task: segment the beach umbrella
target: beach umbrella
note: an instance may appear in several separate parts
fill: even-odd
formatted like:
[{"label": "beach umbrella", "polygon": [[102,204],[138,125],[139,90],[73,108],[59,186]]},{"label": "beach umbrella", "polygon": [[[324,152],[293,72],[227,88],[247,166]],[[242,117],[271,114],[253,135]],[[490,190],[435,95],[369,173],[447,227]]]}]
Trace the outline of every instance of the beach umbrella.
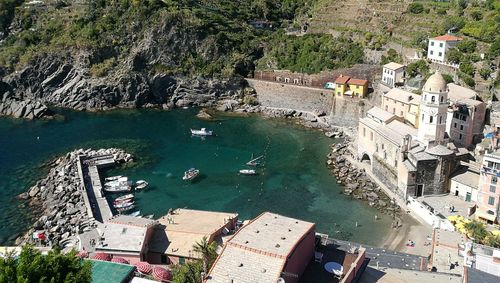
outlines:
[{"label": "beach umbrella", "polygon": [[154,278],[163,282],[167,282],[172,280],[173,277],[171,272],[168,270],[164,268],[160,267],[154,267],[152,271],[152,274]]},{"label": "beach umbrella", "polygon": [[146,262],[141,261],[134,264],[137,268],[137,270],[141,273],[146,274],[150,274],[152,270],[152,268],[150,264]]},{"label": "beach umbrella", "polygon": [[91,258],[97,260],[106,261],[110,261],[111,258],[109,254],[104,253],[100,252],[93,254]]},{"label": "beach umbrella", "polygon": [[111,260],[111,262],[126,264],[129,264],[129,261],[123,258],[119,257],[113,257]]},{"label": "beach umbrella", "polygon": [[82,258],[88,258],[89,254],[87,251],[83,250],[82,250],[77,253],[77,257]]}]

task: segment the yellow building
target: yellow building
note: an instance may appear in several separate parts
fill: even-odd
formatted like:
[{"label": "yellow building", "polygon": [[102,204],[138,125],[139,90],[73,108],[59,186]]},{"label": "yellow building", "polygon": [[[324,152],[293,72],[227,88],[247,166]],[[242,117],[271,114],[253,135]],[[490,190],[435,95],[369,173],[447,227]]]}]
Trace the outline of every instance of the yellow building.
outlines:
[{"label": "yellow building", "polygon": [[401,118],[402,118],[410,123],[416,128],[418,128],[418,123],[419,111],[421,96],[396,88],[394,88],[382,96],[382,108],[386,111]]},{"label": "yellow building", "polygon": [[342,76],[342,75],[337,78],[335,82],[336,86],[335,91],[336,95],[339,96],[345,95],[355,97],[364,98],[368,92],[368,80],[350,78],[349,76]]}]

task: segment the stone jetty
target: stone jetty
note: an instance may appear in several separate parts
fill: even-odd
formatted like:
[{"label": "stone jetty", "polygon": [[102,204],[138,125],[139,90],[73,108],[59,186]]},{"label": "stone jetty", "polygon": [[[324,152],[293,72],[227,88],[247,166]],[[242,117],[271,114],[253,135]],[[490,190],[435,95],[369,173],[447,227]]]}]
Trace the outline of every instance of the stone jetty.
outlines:
[{"label": "stone jetty", "polygon": [[93,229],[96,225],[96,220],[88,215],[85,201],[86,193],[78,172],[78,163],[81,156],[91,157],[105,155],[112,155],[116,164],[126,163],[133,160],[133,156],[120,149],[114,148],[96,150],[88,149],[78,149],[52,161],[47,164],[50,168],[48,175],[44,178],[40,180],[26,192],[18,196],[18,199],[26,200],[33,209],[34,213],[39,216],[27,233],[16,240],[16,244],[28,243],[33,241],[32,236],[34,232],[43,232],[46,236],[48,245],[63,247],[71,246],[76,243],[76,235],[83,232]]},{"label": "stone jetty", "polygon": [[348,156],[353,156],[349,150],[350,140],[348,136],[346,136],[339,142],[331,146],[331,152],[327,155],[326,164],[336,178],[338,183],[344,187],[343,193],[347,195],[360,200],[367,201],[369,205],[378,209],[383,213],[393,215],[395,219],[399,217],[401,210],[399,206],[389,198],[377,184],[371,180],[364,170],[351,163],[347,157]]}]

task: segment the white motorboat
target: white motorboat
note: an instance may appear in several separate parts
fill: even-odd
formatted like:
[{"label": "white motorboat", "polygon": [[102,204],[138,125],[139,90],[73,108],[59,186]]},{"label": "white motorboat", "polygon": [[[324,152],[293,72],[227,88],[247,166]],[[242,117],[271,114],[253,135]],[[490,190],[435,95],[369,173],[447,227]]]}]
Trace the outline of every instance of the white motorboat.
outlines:
[{"label": "white motorboat", "polygon": [[141,211],[134,211],[136,212],[131,212],[133,213],[128,214],[129,216],[138,217],[140,216]]},{"label": "white motorboat", "polygon": [[104,183],[105,186],[117,186],[125,183],[129,183],[128,178],[129,177],[117,176],[115,176],[120,178],[118,178]]},{"label": "white motorboat", "polygon": [[128,211],[134,209],[135,207],[136,206],[132,204],[132,205],[121,208],[117,208],[117,211],[121,213],[122,212]]},{"label": "white motorboat", "polygon": [[245,175],[255,175],[257,174],[255,170],[251,169],[243,169],[239,170],[239,173]]},{"label": "white motorboat", "polygon": [[184,175],[182,179],[185,181],[192,180],[198,176],[200,171],[199,170],[194,168],[190,168],[189,170],[185,171]]},{"label": "white motorboat", "polygon": [[113,207],[118,209],[119,208],[125,208],[133,205],[134,203],[134,201],[132,200],[128,202],[124,202],[118,203],[113,205]]},{"label": "white motorboat", "polygon": [[109,182],[110,181],[116,181],[124,176],[119,175],[117,176],[113,176],[105,178],[105,181]]},{"label": "white motorboat", "polygon": [[143,189],[147,187],[148,186],[148,182],[147,182],[144,180],[140,180],[136,182],[135,187],[136,191],[138,189]]},{"label": "white motorboat", "polygon": [[128,194],[121,196],[115,199],[114,202],[115,203],[126,202],[126,201],[134,199],[134,195],[132,194]]},{"label": "white motorboat", "polygon": [[200,130],[190,129],[192,135],[201,136],[212,136],[214,131],[208,130],[205,128],[201,128]]},{"label": "white motorboat", "polygon": [[109,186],[105,186],[104,189],[107,192],[114,193],[123,192],[127,192],[131,190],[131,186],[126,184],[125,185]]}]

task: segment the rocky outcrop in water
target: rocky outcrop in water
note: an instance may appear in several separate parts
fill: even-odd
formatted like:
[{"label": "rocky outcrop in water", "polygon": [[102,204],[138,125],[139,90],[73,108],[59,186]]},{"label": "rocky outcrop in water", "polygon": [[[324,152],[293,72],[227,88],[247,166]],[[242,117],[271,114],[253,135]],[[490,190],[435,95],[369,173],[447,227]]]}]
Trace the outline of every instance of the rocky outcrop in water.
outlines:
[{"label": "rocky outcrop in water", "polygon": [[83,191],[77,169],[77,157],[81,155],[94,156],[108,154],[113,154],[116,163],[125,163],[133,160],[133,156],[120,149],[112,148],[95,150],[87,149],[86,150],[80,149],[73,151],[49,163],[50,170],[47,176],[39,181],[26,192],[18,196],[18,199],[27,201],[32,208],[35,214],[40,215],[38,219],[34,222],[33,226],[24,236],[17,239],[15,244],[26,243],[32,241],[31,237],[34,231],[43,231],[47,237],[47,244],[63,247],[75,245],[75,236],[80,233],[93,229],[96,225],[95,220],[88,217],[83,198]]}]

